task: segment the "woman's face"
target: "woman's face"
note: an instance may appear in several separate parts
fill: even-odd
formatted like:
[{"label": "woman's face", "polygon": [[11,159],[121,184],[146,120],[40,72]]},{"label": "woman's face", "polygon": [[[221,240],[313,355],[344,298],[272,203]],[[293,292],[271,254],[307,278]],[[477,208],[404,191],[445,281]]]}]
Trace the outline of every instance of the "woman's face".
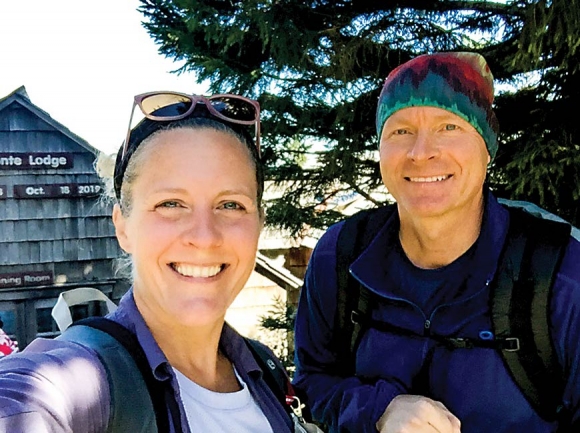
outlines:
[{"label": "woman's face", "polygon": [[262,225],[261,211],[258,207],[255,168],[248,151],[236,138],[224,132],[206,128],[183,128],[161,132],[153,137],[142,155],[131,193],[132,205],[129,215],[123,215],[116,205],[113,217],[120,246],[133,257],[134,291],[137,304],[145,319],[188,326],[216,325],[223,321],[227,309],[244,286],[254,267],[259,235]]}]

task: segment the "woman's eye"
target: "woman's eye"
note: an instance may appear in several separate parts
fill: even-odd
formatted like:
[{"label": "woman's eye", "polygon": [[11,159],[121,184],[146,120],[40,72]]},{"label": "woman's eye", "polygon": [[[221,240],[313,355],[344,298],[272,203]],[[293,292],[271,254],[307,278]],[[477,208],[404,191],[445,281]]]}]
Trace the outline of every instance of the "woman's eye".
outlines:
[{"label": "woman's eye", "polygon": [[180,206],[180,204],[176,201],[166,201],[157,205],[157,207],[164,208],[176,208]]}]

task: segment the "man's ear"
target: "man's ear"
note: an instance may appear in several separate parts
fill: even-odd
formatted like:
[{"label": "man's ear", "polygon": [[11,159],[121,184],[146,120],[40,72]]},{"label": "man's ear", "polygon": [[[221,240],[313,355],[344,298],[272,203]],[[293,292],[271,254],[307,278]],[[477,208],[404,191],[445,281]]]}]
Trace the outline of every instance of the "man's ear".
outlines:
[{"label": "man's ear", "polygon": [[115,229],[116,236],[120,246],[126,253],[131,254],[131,249],[130,240],[127,231],[126,223],[126,219],[121,210],[119,204],[115,204],[113,208],[112,218]]}]

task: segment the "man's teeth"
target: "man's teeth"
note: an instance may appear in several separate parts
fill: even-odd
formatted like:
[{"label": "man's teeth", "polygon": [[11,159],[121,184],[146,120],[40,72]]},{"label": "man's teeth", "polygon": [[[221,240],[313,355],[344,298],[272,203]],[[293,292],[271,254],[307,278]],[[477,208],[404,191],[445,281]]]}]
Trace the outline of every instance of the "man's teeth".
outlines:
[{"label": "man's teeth", "polygon": [[441,175],[443,176],[423,177],[411,177],[408,179],[412,182],[424,182],[424,183],[441,181],[445,180],[450,176],[446,175]]},{"label": "man's teeth", "polygon": [[221,270],[223,266],[205,266],[203,267],[190,265],[180,264],[173,264],[173,268],[179,273],[184,276],[200,278],[205,278],[212,277],[218,274]]}]

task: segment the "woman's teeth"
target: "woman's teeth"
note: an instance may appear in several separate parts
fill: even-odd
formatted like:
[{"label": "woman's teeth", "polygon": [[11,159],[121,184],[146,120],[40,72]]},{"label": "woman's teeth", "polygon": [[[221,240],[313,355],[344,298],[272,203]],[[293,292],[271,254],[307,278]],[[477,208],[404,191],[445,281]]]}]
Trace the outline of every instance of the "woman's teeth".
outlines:
[{"label": "woman's teeth", "polygon": [[172,266],[175,271],[184,276],[190,277],[201,278],[207,278],[212,277],[218,274],[222,269],[222,265],[210,266],[197,266],[182,264],[173,263]]}]

